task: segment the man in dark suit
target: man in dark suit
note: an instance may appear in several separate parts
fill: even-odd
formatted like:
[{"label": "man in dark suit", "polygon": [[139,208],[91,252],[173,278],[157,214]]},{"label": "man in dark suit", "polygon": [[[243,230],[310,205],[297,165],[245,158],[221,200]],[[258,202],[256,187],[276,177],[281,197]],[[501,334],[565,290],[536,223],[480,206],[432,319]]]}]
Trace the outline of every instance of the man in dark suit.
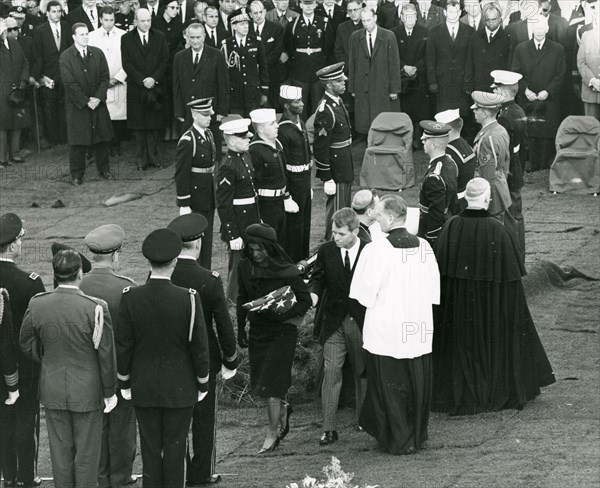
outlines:
[{"label": "man in dark suit", "polygon": [[485,20],[482,14],[482,9],[481,5],[480,0],[464,0],[464,9],[467,13],[461,17],[460,21],[470,26],[477,32],[483,31],[485,26],[484,21]]},{"label": "man in dark suit", "polygon": [[52,0],[47,5],[47,12],[48,22],[42,24],[34,30],[34,38],[36,55],[36,61],[32,71],[34,78],[41,84],[40,95],[45,133],[49,143],[53,145],[66,142],[67,134],[64,96],[65,95],[59,67],[59,57],[73,42],[69,26],[66,22],[61,20],[62,8],[58,1]]},{"label": "man in dark suit", "polygon": [[150,488],[182,487],[185,483],[185,469],[186,441],[195,405],[207,395],[209,379],[209,354],[205,318],[197,290],[177,287],[170,280],[182,248],[181,238],[169,229],[158,229],[149,234],[142,245],[142,252],[153,270],[146,284],[133,288],[125,288],[121,299],[117,343],[118,375],[123,398],[133,402],[138,422],[143,466],[143,487]]},{"label": "man in dark suit", "polygon": [[275,0],[275,8],[268,10],[265,15],[266,19],[267,20],[278,23],[283,27],[284,31],[289,23],[299,16],[298,12],[294,11],[289,8],[289,0]]},{"label": "man in dark suit", "polygon": [[96,0],[82,0],[82,5],[77,8],[70,11],[68,17],[68,22],[72,25],[79,23],[83,23],[88,27],[89,33],[100,27],[100,8],[96,6]]},{"label": "man in dark suit", "polygon": [[412,4],[404,4],[401,11],[401,23],[392,29],[397,41],[401,68],[401,81],[400,104],[402,110],[408,114],[413,124],[413,147],[420,147],[421,130],[419,124],[421,120],[431,118],[434,108],[434,96],[430,96],[427,85],[425,51],[428,32],[427,28],[417,23],[417,7]]},{"label": "man in dark suit", "polygon": [[[107,224],[94,229],[85,236],[84,242],[92,254],[93,269],[84,275],[80,288],[86,295],[96,297],[106,301],[111,316],[114,336],[117,336],[119,307],[124,288],[136,285],[135,281],[125,276],[117,275],[115,271],[119,265],[119,257],[125,234],[120,226],[113,224]],[[135,458],[137,433],[134,411],[131,401],[125,401],[117,391],[118,402],[113,411],[103,416],[102,443],[97,484],[100,488],[121,487],[135,480],[132,476],[133,462]]]},{"label": "man in dark suit", "polygon": [[334,52],[335,62],[345,62],[345,74],[348,74],[349,63],[350,37],[352,33],[363,28],[362,22],[361,21],[362,3],[357,0],[349,0],[347,10],[349,19],[339,24],[336,33]]},{"label": "man in dark suit", "polygon": [[205,28],[202,24],[193,23],[186,30],[186,34],[190,47],[177,53],[173,62],[173,95],[175,116],[183,125],[186,129],[192,125],[192,115],[187,104],[203,98],[214,98],[214,114],[211,120],[210,129],[215,138],[217,162],[221,160],[222,151],[221,147],[222,141],[218,128],[222,118],[229,113],[229,79],[225,59],[219,50],[205,44],[206,39]]},{"label": "man in dark suit", "polygon": [[158,148],[158,131],[162,131],[166,126],[166,116],[162,100],[167,95],[163,93],[169,62],[169,51],[167,42],[163,33],[151,28],[151,16],[148,10],[140,8],[136,13],[137,28],[122,36],[121,43],[122,64],[127,76],[128,129],[133,129],[138,147],[138,160],[137,165],[139,170],[144,170],[148,167],[162,167],[156,156]]},{"label": "man in dark suit", "polygon": [[226,28],[219,22],[219,8],[212,6],[208,6],[205,10],[205,24],[204,24],[206,35],[205,44],[216,49],[221,49],[223,41],[230,35]]},{"label": "man in dark suit", "polygon": [[324,373],[322,388],[323,430],[320,440],[320,445],[328,445],[338,440],[335,418],[342,384],[342,369],[346,355],[348,354],[355,382],[357,423],[366,390],[366,380],[363,376],[365,365],[365,360],[362,348],[362,328],[366,309],[357,302],[349,298],[350,285],[354,269],[366,242],[358,238],[359,226],[359,219],[353,209],[343,207],[333,215],[332,233],[333,239],[320,246],[309,284],[313,305],[318,307],[315,320],[314,333],[323,347]]},{"label": "man in dark suit", "polygon": [[498,3],[487,3],[483,9],[481,24],[483,28],[473,33],[468,54],[465,77],[465,85],[468,91],[487,91],[492,83],[491,70],[506,70],[508,66],[508,61],[510,46],[510,39],[502,27],[502,15]]},{"label": "man in dark suit", "polygon": [[265,8],[261,0],[255,0],[250,4],[249,11],[252,21],[251,23],[250,34],[263,44],[267,63],[269,79],[268,100],[270,106],[274,108],[279,106],[279,86],[287,79],[287,70],[285,65],[281,62],[281,58],[284,48],[284,29],[277,23],[265,20]]},{"label": "man in dark suit", "polygon": [[[117,404],[116,388],[117,384],[116,363],[111,317],[106,302],[98,298],[87,296],[79,288],[83,276],[80,255],[72,249],[57,252],[52,261],[54,276],[59,286],[51,292],[39,294],[32,298],[24,317],[20,337],[20,345],[25,354],[42,364],[40,382],[41,401],[45,408],[46,422],[51,453],[53,477],[55,486],[97,486],[101,446],[102,424],[102,411],[109,413]],[[69,378],[60,382],[58,378]]]},{"label": "man in dark suit", "polygon": [[[2,462],[3,475],[6,482],[23,483],[24,487],[40,486],[42,479],[36,476],[37,466],[37,447],[39,443],[39,386],[40,364],[28,357],[17,346],[16,357],[18,368],[20,397],[8,413],[13,416],[5,418],[0,426],[5,456]],[[12,314],[12,323],[17,338],[21,329],[23,317],[32,297],[45,291],[41,277],[35,273],[26,273],[15,264],[22,256],[22,240],[26,233],[21,220],[16,214],[6,213],[0,217],[0,287],[6,289],[10,297],[10,307]]]},{"label": "man in dark suit", "polygon": [[418,18],[417,23],[421,25],[429,30],[436,26],[445,22],[445,10],[436,4],[432,4],[431,0],[421,0],[417,2],[416,0],[411,0],[411,2],[418,6],[417,13]]},{"label": "man in dark suit", "polygon": [[229,33],[229,36],[233,34],[229,17],[233,11],[239,8],[239,6],[236,0],[219,0],[219,22],[225,31]]},{"label": "man in dark suit", "polygon": [[65,102],[66,106],[68,141],[70,148],[69,161],[72,184],[81,185],[86,168],[85,158],[87,149],[93,149],[98,173],[103,179],[110,179],[109,144],[114,135],[106,100],[110,77],[107,61],[101,49],[88,45],[88,27],[82,23],[75,23],[72,28],[74,44],[61,54],[60,61],[61,76],[66,88]]},{"label": "man in dark suit", "polygon": [[323,3],[318,4],[315,10],[315,14],[323,17],[327,17],[335,35],[338,26],[347,19],[347,14],[346,9],[341,6],[337,5],[334,0],[323,0]]},{"label": "man in dark suit", "polygon": [[189,0],[178,0],[180,8],[179,16],[182,24],[185,25],[189,21],[194,19],[196,14],[195,10],[195,6],[196,2]]},{"label": "man in dark suit", "polygon": [[216,381],[220,371],[224,380],[234,376],[239,362],[236,351],[236,339],[224,293],[222,281],[218,273],[200,266],[197,260],[203,245],[204,235],[209,222],[200,214],[190,214],[176,218],[167,226],[182,238],[183,248],[172,276],[172,280],[175,285],[195,289],[199,293],[207,329],[210,358],[210,372],[207,398],[195,405],[192,426],[193,459],[188,456],[187,486],[215,483],[221,478],[213,472],[216,462],[215,422],[216,418]]}]

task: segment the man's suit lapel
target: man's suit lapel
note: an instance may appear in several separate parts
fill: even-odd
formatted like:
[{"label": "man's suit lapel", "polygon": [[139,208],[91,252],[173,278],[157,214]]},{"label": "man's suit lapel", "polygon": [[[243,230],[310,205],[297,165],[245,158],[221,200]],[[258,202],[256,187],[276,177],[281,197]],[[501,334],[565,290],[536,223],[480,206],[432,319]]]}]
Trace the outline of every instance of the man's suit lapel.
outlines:
[{"label": "man's suit lapel", "polygon": [[379,31],[374,43],[373,50],[371,57],[372,58],[374,58],[377,53],[378,49],[382,42],[381,39],[382,32],[380,31]]}]

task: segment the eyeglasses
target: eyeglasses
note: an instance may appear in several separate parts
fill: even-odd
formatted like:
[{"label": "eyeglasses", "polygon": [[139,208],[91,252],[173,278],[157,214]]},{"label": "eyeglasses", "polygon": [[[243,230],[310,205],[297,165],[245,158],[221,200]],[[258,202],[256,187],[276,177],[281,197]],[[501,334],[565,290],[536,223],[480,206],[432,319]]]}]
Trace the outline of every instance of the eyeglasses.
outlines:
[{"label": "eyeglasses", "polygon": [[175,10],[179,10],[181,8],[178,6],[169,6],[168,8]]},{"label": "eyeglasses", "polygon": [[362,10],[362,8],[355,8],[351,9],[347,9],[347,12],[358,12]]},{"label": "eyeglasses", "polygon": [[488,22],[495,22],[500,20],[500,17],[496,17],[494,18],[487,18],[483,21]]}]

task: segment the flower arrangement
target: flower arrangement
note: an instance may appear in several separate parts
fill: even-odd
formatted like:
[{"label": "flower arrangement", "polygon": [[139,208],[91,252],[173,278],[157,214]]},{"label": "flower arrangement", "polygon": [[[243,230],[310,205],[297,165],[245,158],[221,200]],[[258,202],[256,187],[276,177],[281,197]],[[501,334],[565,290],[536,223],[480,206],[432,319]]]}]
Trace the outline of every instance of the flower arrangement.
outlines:
[{"label": "flower arrangement", "polygon": [[[359,486],[351,483],[355,473],[347,473],[342,470],[340,461],[336,457],[332,456],[331,462],[326,466],[322,470],[326,477],[326,480],[318,480],[307,475],[305,477],[301,483],[291,483],[285,487],[287,488],[359,488]],[[363,488],[379,488],[379,485],[363,485]]]}]

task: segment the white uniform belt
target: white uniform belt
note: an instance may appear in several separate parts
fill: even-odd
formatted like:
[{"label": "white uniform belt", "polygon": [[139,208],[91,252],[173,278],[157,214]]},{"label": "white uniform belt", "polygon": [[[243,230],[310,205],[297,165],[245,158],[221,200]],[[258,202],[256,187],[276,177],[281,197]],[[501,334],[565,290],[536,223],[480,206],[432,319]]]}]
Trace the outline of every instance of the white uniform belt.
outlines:
[{"label": "white uniform belt", "polygon": [[312,165],[311,163],[307,163],[309,164],[298,165],[294,165],[286,164],[286,169],[291,172],[294,173],[299,173],[307,171],[311,169]]},{"label": "white uniform belt", "polygon": [[[426,214],[430,213],[429,212],[429,207],[427,207],[421,204],[419,204],[420,206],[420,212]],[[446,214],[447,213],[449,209],[447,208],[444,209],[444,214]]]},{"label": "white uniform belt", "polygon": [[249,197],[247,198],[237,198],[233,200],[233,205],[239,206],[244,205],[250,205],[255,203],[255,197]]},{"label": "white uniform belt", "polygon": [[514,154],[518,153],[520,149],[520,145],[518,145],[513,148],[513,153],[516,153]]},{"label": "white uniform belt", "polygon": [[286,191],[286,187],[279,189],[257,189],[259,190],[257,192],[259,196],[266,197],[276,197],[283,196]]},{"label": "white uniform belt", "polygon": [[352,143],[352,138],[350,138],[344,141],[334,142],[330,144],[330,148],[336,149],[339,148],[343,148],[351,145]]},{"label": "white uniform belt", "polygon": [[215,166],[214,165],[210,167],[193,167],[191,168],[191,172],[194,173],[206,174],[208,173],[212,174],[214,171]]},{"label": "white uniform belt", "polygon": [[296,52],[303,53],[309,55],[313,54],[314,53],[320,53],[322,50],[322,48],[298,48],[297,47]]}]

